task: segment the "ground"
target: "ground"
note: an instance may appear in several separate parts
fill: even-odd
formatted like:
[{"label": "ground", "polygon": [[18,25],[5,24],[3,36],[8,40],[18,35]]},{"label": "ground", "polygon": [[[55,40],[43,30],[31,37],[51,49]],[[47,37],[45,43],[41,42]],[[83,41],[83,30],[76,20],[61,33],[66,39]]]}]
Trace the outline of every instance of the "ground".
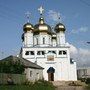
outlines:
[{"label": "ground", "polygon": [[[34,84],[30,82],[27,82],[21,85],[0,85],[0,90],[90,90],[90,84],[89,84],[86,86],[79,86],[81,85],[77,86],[73,86],[77,84],[72,84],[68,85],[68,86],[64,84],[64,86],[62,85],[56,86],[52,86],[54,85],[50,82],[46,81],[38,81],[34,83]],[[64,82],[63,81],[63,83],[64,83]]]}]

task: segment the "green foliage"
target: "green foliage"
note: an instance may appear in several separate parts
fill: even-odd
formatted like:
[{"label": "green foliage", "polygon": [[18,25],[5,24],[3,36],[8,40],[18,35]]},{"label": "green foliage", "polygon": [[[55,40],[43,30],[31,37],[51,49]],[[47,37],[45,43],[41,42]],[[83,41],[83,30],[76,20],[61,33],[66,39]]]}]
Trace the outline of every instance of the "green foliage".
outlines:
[{"label": "green foliage", "polygon": [[16,62],[12,61],[3,61],[5,62],[0,62],[0,73],[7,73],[18,74],[22,74],[24,71],[24,65],[19,62],[21,61],[14,61]]},{"label": "green foliage", "polygon": [[0,86],[0,90],[55,90],[55,88],[50,82],[46,81],[39,80],[39,81],[34,82],[36,83],[28,82],[28,84],[24,85],[2,85]]},{"label": "green foliage", "polygon": [[90,78],[86,78],[86,79],[85,83],[88,84],[90,84]]},{"label": "green foliage", "polygon": [[34,89],[32,90],[54,90],[55,88],[52,83],[44,80],[40,80],[36,81],[33,85],[33,87]]},{"label": "green foliage", "polygon": [[53,84],[50,82],[43,80],[39,80],[37,81],[33,84],[45,86],[49,86],[53,87]]},{"label": "green foliage", "polygon": [[80,82],[85,82],[86,80],[86,78],[79,78],[78,80],[82,81]]},{"label": "green foliage", "polygon": [[90,84],[90,78],[80,78],[78,79],[82,82],[85,82],[86,84]]},{"label": "green foliage", "polygon": [[34,83],[27,80],[23,83],[21,84],[26,85],[32,86]]},{"label": "green foliage", "polygon": [[35,82],[26,81],[24,84],[24,85],[32,87],[31,88],[31,90],[54,90],[55,88],[52,83],[44,80],[39,80]]},{"label": "green foliage", "polygon": [[90,84],[87,85],[85,90],[90,90]]}]

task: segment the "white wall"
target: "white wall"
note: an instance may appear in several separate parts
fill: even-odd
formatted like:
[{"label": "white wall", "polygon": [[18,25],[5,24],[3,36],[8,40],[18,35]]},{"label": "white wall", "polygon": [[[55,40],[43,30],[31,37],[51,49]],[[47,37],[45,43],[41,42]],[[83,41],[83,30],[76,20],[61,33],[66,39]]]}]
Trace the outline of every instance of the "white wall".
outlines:
[{"label": "white wall", "polygon": [[24,33],[24,46],[27,47],[33,46],[33,35],[32,31],[26,31],[28,32]]},{"label": "white wall", "polygon": [[[26,70],[25,68],[26,78],[26,79],[30,81],[34,81],[43,79],[43,70],[41,69],[28,68]],[[30,77],[30,71],[32,71],[32,75]]]},{"label": "white wall", "polygon": [[[37,45],[37,46],[41,46],[41,47],[47,47],[47,46],[51,45],[51,35],[49,35],[47,33],[40,33],[39,35],[34,35],[34,45],[36,46]],[[45,43],[43,44],[43,37],[45,39]],[[38,39],[38,45],[37,45],[37,39]],[[36,39],[36,38],[38,38]]]},{"label": "white wall", "polygon": [[[77,80],[76,69],[76,64],[72,64],[71,66],[70,61],[70,56],[69,47],[65,46],[67,47],[63,46],[65,47],[59,47],[55,48],[57,47],[53,48],[55,47],[49,48],[51,47],[47,48],[43,47],[44,48],[35,48],[37,47],[29,48],[23,48],[23,50],[22,57],[29,60],[33,62],[37,62],[37,64],[44,68],[43,73],[44,79],[47,80],[48,80],[48,76],[47,71],[50,67],[53,67],[55,70],[54,76],[54,80],[56,81],[60,80],[58,81],[69,81],[73,80],[71,81]],[[47,61],[47,56],[49,55],[48,51],[56,51],[56,54],[52,54],[54,55],[54,61]],[[23,53],[28,50],[30,50],[35,52],[35,54],[32,58],[32,56],[27,56]],[[63,50],[67,51],[67,55],[58,55],[59,50]],[[37,51],[40,51],[38,50],[43,51],[41,50],[45,51],[45,55],[37,55]]]},{"label": "white wall", "polygon": [[57,34],[57,44],[60,45],[65,45],[65,32],[61,31],[58,33]]}]

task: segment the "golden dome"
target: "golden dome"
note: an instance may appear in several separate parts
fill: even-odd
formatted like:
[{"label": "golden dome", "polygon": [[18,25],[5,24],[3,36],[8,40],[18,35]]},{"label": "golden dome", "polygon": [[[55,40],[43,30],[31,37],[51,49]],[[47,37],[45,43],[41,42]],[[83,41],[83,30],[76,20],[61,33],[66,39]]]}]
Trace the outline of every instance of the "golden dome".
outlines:
[{"label": "golden dome", "polygon": [[55,32],[64,31],[65,31],[65,27],[62,23],[58,23],[55,27]]},{"label": "golden dome", "polygon": [[25,32],[32,30],[33,30],[33,25],[30,23],[26,23],[25,25],[24,23],[23,30]]},{"label": "golden dome", "polygon": [[50,34],[52,33],[51,28],[50,26],[45,23],[44,24],[44,19],[45,18],[41,17],[40,16],[39,23],[34,26],[34,34],[36,34],[37,32],[37,34],[41,32],[46,32]]}]

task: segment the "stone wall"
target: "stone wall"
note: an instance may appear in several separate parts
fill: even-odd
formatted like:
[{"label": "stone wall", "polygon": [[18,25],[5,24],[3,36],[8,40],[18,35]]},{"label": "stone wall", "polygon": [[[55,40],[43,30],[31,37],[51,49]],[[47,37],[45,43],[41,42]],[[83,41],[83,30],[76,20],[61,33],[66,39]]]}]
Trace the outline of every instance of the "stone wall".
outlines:
[{"label": "stone wall", "polygon": [[25,82],[26,80],[26,75],[24,74],[12,74],[0,73],[0,84],[8,84],[8,81],[12,81],[14,85],[15,84],[21,84]]}]

